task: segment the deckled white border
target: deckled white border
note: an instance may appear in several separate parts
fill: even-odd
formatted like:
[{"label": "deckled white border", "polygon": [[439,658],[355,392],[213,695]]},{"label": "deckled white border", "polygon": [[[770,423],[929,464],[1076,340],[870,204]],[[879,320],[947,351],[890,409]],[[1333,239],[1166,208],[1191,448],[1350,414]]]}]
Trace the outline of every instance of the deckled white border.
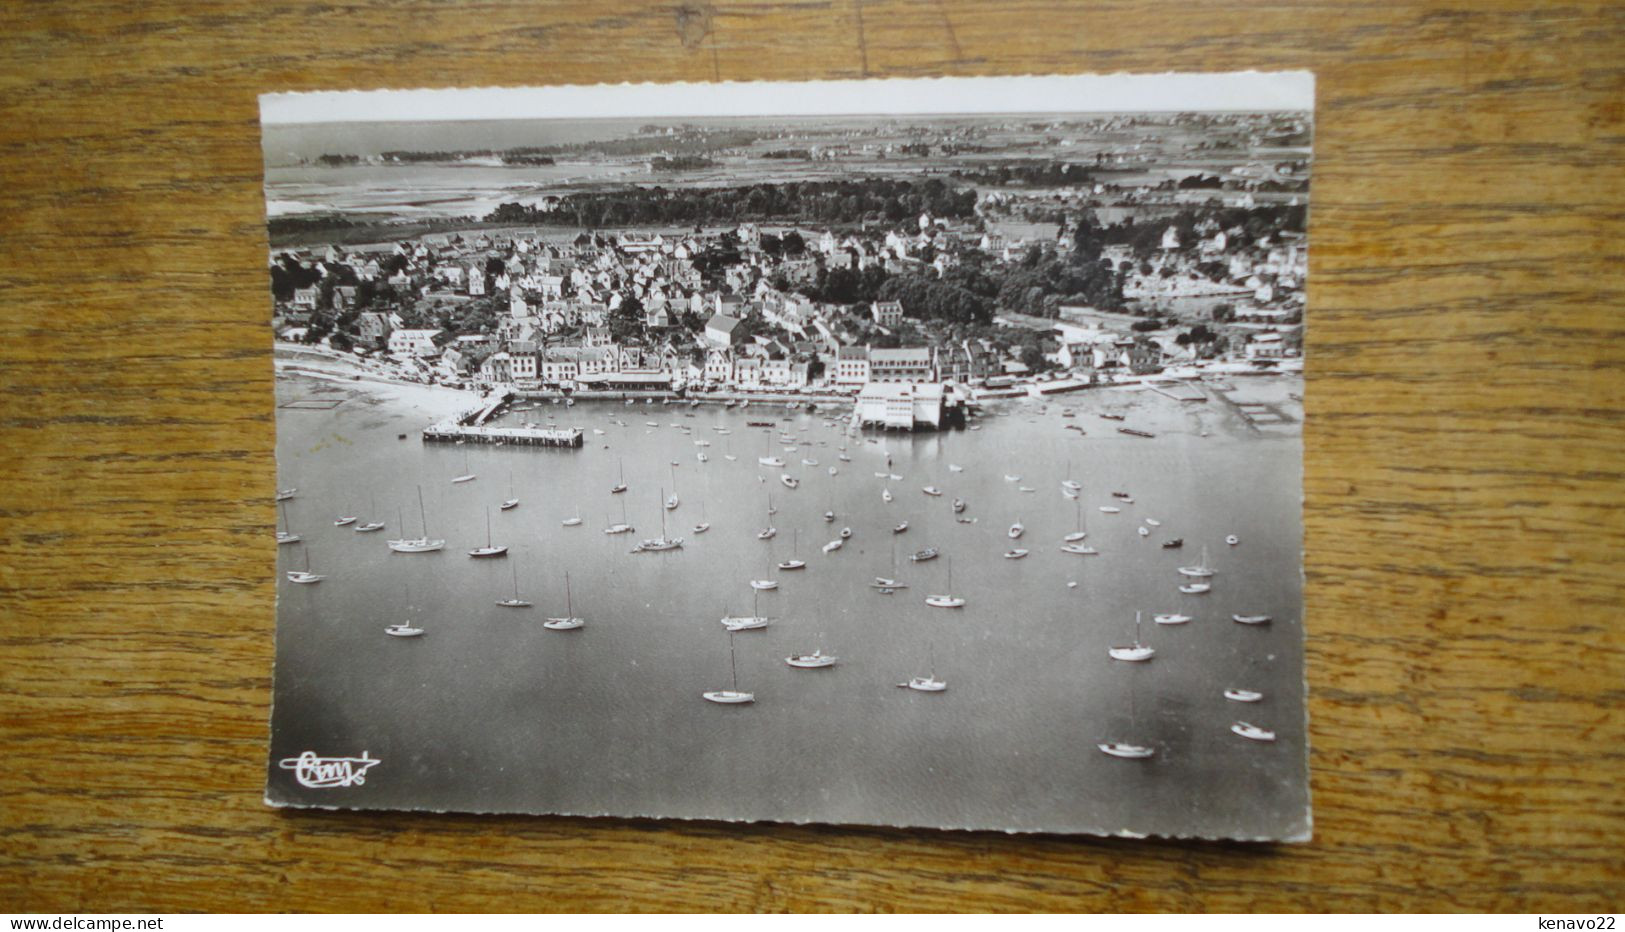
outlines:
[{"label": "deckled white border", "polygon": [[1314,102],[1314,74],[1308,71],[1252,72],[1083,75],[772,82],[624,84],[275,93],[260,95],[262,125],[344,122],[390,122],[667,117],[747,117],[780,116],[989,114],[1176,111],[1312,111]]}]

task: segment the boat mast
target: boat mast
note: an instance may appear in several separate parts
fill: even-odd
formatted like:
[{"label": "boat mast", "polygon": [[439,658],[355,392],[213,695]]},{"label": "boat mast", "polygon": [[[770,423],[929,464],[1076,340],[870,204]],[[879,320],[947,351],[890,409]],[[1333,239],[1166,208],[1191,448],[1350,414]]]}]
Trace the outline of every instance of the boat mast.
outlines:
[{"label": "boat mast", "polygon": [[565,575],[567,602],[567,617],[573,617],[573,611],[571,598],[570,581],[568,571]]},{"label": "boat mast", "polygon": [[734,649],[734,637],[733,632],[729,632],[730,648],[730,663],[732,679],[732,687],[734,692],[738,692],[737,674],[737,670]]},{"label": "boat mast", "polygon": [[489,507],[487,506],[485,510],[486,511],[487,525],[487,549],[491,549],[491,524],[490,520]]},{"label": "boat mast", "polygon": [[514,595],[514,600],[518,602],[517,573],[517,561],[510,564],[513,573]]},{"label": "boat mast", "polygon": [[420,507],[420,520],[422,524],[423,536],[427,540],[426,513],[424,507],[421,489],[421,485],[418,485],[417,491]]}]

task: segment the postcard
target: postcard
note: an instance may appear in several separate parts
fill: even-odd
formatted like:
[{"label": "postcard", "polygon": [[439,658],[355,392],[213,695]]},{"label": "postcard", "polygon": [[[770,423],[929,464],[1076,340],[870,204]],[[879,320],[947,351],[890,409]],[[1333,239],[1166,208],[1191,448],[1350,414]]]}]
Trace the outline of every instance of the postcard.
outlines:
[{"label": "postcard", "polygon": [[261,99],[278,440],[276,661],[266,799],[271,806],[815,823],[1296,842],[1310,837],[1302,568],[1302,377],[1314,83],[1309,73],[1254,73],[472,89],[268,95]]}]

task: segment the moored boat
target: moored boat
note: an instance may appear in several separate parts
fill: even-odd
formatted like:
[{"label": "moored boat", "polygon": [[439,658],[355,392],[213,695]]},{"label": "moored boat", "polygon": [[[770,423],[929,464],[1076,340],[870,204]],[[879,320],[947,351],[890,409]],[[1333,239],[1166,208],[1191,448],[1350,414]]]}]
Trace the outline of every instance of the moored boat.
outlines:
[{"label": "moored boat", "polygon": [[1264,614],[1232,614],[1232,620],[1238,623],[1249,625],[1262,625],[1270,623],[1272,619],[1270,615]]},{"label": "moored boat", "polygon": [[1135,624],[1136,639],[1132,645],[1113,647],[1109,648],[1108,653],[1112,659],[1131,662],[1142,662],[1150,660],[1155,655],[1155,649],[1141,643],[1140,635],[1142,618],[1142,613],[1137,610]]},{"label": "moored boat", "polygon": [[786,663],[791,667],[803,669],[828,668],[834,666],[839,658],[825,654],[819,649],[815,649],[812,653],[794,655],[786,658]]},{"label": "moored boat", "polygon": [[715,690],[703,692],[702,697],[708,701],[719,704],[745,704],[754,702],[754,693],[739,690],[734,648],[732,636],[733,629],[730,629],[730,665],[732,681],[732,688],[724,690]]},{"label": "moored boat", "polygon": [[1255,703],[1261,701],[1263,697],[1262,693],[1251,690],[1235,688],[1229,688],[1224,690],[1223,694],[1226,699],[1232,701],[1246,703]]}]

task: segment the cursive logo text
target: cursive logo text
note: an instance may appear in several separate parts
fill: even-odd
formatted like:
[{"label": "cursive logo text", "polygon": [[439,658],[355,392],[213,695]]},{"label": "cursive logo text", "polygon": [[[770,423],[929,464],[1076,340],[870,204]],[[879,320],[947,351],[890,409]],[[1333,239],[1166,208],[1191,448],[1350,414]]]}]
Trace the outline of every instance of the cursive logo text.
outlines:
[{"label": "cursive logo text", "polygon": [[364,785],[367,771],[382,761],[370,757],[366,750],[358,757],[321,758],[311,751],[306,751],[297,757],[281,759],[278,764],[282,769],[294,771],[297,783],[310,788],[328,788]]}]

